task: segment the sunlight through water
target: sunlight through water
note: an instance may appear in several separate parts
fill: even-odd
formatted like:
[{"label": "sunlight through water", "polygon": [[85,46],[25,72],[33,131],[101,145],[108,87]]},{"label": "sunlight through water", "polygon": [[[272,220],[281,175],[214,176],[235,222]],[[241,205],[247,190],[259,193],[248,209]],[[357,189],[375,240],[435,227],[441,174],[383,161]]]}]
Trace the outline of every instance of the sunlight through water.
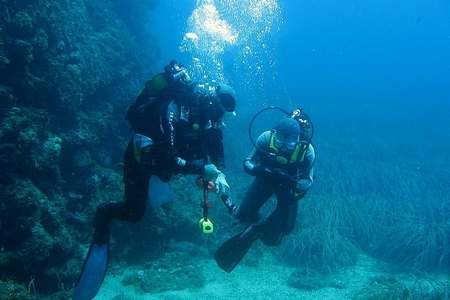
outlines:
[{"label": "sunlight through water", "polygon": [[230,53],[234,56],[234,63],[245,69],[240,71],[256,74],[264,71],[262,60],[267,65],[268,42],[272,33],[281,19],[280,7],[277,0],[198,0],[196,6],[188,20],[185,33],[180,46],[181,51],[190,55],[192,60],[190,66],[196,78],[204,80],[211,80],[228,81],[224,72],[224,56]]}]

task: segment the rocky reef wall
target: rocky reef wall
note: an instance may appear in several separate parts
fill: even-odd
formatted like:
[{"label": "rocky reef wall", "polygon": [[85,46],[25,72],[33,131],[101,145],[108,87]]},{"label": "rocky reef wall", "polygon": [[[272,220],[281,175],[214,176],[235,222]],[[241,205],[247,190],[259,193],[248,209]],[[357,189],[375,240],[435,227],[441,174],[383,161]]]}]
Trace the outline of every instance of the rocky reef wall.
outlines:
[{"label": "rocky reef wall", "polygon": [[128,129],[124,119],[124,112],[152,70],[152,64],[158,55],[158,46],[146,30],[147,14],[157,1],[91,0],[16,0],[1,0],[0,5],[0,250],[0,282],[16,294],[1,294],[0,299],[22,299],[23,289],[35,287],[43,294],[69,289],[76,278],[82,254],[79,241],[87,242],[91,233],[90,224],[95,207],[99,202],[109,200],[122,200],[121,169],[122,154],[128,135]]}]

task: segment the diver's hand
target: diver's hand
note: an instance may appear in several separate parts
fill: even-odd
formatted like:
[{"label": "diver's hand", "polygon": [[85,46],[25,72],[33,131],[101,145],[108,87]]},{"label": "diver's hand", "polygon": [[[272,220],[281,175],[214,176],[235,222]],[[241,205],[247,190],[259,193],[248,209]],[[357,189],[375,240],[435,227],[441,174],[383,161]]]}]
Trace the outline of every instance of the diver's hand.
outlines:
[{"label": "diver's hand", "polygon": [[305,179],[300,179],[297,183],[296,185],[295,192],[297,195],[301,195],[303,197],[309,189],[310,188],[312,184],[311,180]]},{"label": "diver's hand", "polygon": [[205,179],[209,181],[213,181],[216,188],[216,192],[220,194],[220,195],[228,193],[230,188],[228,183],[227,183],[225,174],[224,174],[219,170],[217,168],[214,164],[208,164],[204,166],[204,175]]},{"label": "diver's hand", "polygon": [[204,176],[207,180],[216,181],[218,175],[222,173],[214,164],[208,164],[204,166]]},{"label": "diver's hand", "polygon": [[179,169],[180,167],[180,169],[185,167],[187,163],[186,160],[185,160],[180,157],[176,157],[175,160],[175,164]]},{"label": "diver's hand", "polygon": [[226,180],[226,178],[225,174],[219,171],[220,173],[218,174],[214,183],[216,188],[216,192],[220,195],[228,195],[229,193],[230,187]]}]

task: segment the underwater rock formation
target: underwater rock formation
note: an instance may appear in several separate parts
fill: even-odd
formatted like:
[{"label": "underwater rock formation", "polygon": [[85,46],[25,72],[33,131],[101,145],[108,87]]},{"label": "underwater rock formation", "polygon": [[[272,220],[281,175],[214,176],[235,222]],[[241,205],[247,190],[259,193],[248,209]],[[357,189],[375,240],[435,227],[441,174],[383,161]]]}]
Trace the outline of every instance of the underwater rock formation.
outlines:
[{"label": "underwater rock formation", "polygon": [[0,281],[0,300],[29,300],[33,299],[26,287],[22,285],[17,284],[12,281]]},{"label": "underwater rock formation", "polygon": [[[157,47],[142,25],[147,21],[147,12],[155,5],[155,1],[126,2],[129,12],[136,15],[123,16],[120,7],[125,1],[94,0],[22,1],[8,0],[0,2],[0,159],[0,264],[2,285],[8,285],[8,289],[1,288],[1,299],[26,299],[28,291],[16,286],[16,282],[26,285],[32,280],[37,293],[48,293],[70,289],[78,274],[82,256],[80,244],[84,244],[90,235],[90,224],[95,207],[99,202],[122,199],[121,175],[116,165],[122,161],[122,153],[127,137],[127,128],[124,118],[125,109],[139,89],[141,84],[152,71],[146,68],[151,65],[158,53]],[[17,296],[6,296],[9,290]],[[127,25],[132,18],[135,23]]]},{"label": "underwater rock formation", "polygon": [[1,233],[2,237],[2,251],[0,255],[0,267],[3,277],[7,274],[12,278],[24,283],[38,277],[38,285],[43,292],[51,291],[51,286],[56,283],[61,286],[70,286],[75,277],[70,258],[74,256],[79,247],[71,237],[61,217],[61,208],[57,198],[51,200],[44,194],[28,179],[18,179],[1,190],[0,197],[4,200],[0,209],[0,217],[2,221]]}]

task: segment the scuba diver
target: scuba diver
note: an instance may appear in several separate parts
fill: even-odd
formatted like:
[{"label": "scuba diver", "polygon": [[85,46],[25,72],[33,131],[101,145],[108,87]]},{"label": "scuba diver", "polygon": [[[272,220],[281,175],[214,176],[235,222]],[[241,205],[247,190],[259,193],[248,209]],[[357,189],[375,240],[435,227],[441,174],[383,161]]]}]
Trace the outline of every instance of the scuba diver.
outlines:
[{"label": "scuba diver", "polygon": [[234,115],[236,103],[234,90],[226,84],[208,85],[194,84],[186,69],[173,60],[165,69],[163,73],[158,74],[148,81],[136,100],[129,108],[126,117],[134,133],[130,140],[124,155],[124,172],[123,177],[126,201],[105,203],[98,206],[94,220],[94,236],[74,293],[74,300],[85,300],[94,298],[101,285],[107,269],[110,233],[108,228],[113,220],[137,222],[142,219],[147,206],[157,207],[171,200],[170,189],[167,183],[174,174],[198,174],[213,185],[220,196],[228,195],[230,188],[222,171],[224,167],[224,153],[222,131],[224,118],[229,114]]},{"label": "scuba diver", "polygon": [[[219,266],[227,272],[231,272],[245,255],[255,240],[260,239],[265,245],[272,246],[279,245],[283,237],[291,233],[295,225],[299,200],[305,196],[313,182],[313,166],[315,158],[315,150],[311,143],[312,133],[312,123],[305,113],[300,109],[296,109],[289,116],[282,119],[272,130],[262,133],[255,143],[255,147],[249,156],[244,161],[244,168],[247,173],[256,177],[247,191],[242,202],[233,214],[242,224],[247,224],[244,230],[222,244],[215,254],[215,259]],[[261,218],[258,211],[274,193],[277,198],[276,208],[265,218]]]}]

